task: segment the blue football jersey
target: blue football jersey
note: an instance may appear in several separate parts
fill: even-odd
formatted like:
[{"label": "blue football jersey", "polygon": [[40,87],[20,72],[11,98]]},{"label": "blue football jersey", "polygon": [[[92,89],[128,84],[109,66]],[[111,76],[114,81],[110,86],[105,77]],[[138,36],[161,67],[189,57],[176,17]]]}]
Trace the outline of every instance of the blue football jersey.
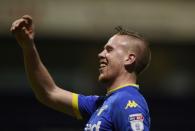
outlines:
[{"label": "blue football jersey", "polygon": [[150,125],[150,119],[148,106],[143,96],[140,94],[138,85],[132,84],[126,84],[128,85],[121,86],[113,90],[109,91],[105,97],[99,96],[88,96],[73,94],[73,104],[74,110],[76,114],[79,119],[84,119],[88,121],[84,129],[86,131],[149,131]]}]

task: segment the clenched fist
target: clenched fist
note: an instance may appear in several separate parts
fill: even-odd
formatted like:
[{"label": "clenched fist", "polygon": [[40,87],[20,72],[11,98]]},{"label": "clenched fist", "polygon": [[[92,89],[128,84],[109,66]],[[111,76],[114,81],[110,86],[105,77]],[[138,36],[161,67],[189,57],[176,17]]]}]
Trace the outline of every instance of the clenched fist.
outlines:
[{"label": "clenched fist", "polygon": [[28,15],[25,15],[23,16],[19,19],[18,19],[13,22],[11,27],[10,30],[12,32],[20,46],[24,49],[27,48],[32,47],[34,43],[34,34],[35,34],[34,30],[34,26],[32,21],[32,17]]}]

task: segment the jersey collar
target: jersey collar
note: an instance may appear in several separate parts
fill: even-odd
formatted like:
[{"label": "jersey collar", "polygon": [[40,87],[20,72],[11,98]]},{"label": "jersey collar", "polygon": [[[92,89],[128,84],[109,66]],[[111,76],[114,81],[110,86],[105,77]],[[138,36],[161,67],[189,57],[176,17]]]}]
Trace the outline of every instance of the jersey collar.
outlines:
[{"label": "jersey collar", "polygon": [[139,89],[139,85],[138,84],[134,84],[130,83],[129,84],[125,84],[115,88],[107,91],[107,94],[113,93],[115,91],[128,86],[131,86]]}]

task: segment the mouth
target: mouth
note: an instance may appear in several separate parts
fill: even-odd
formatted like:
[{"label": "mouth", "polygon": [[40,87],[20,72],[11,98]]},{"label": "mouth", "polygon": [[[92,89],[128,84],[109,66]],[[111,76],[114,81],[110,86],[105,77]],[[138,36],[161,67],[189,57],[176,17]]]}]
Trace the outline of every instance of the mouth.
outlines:
[{"label": "mouth", "polygon": [[99,71],[102,71],[106,66],[107,68],[107,62],[104,60],[100,60],[100,62],[98,63],[100,63],[99,67]]}]

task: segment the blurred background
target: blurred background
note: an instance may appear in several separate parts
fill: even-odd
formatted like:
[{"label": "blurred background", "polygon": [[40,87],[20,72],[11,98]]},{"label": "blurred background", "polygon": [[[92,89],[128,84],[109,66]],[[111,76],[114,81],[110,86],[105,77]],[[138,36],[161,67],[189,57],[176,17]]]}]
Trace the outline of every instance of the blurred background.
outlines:
[{"label": "blurred background", "polygon": [[195,119],[195,108],[193,102],[195,98],[195,39],[195,1],[191,0],[160,0],[156,1],[152,0],[123,0],[119,1],[115,0],[79,0],[55,0],[0,0],[0,97],[0,131],[13,131],[17,130],[34,131],[74,131],[83,130],[83,123],[61,113],[55,111],[44,106],[37,101],[27,81],[24,69],[22,51],[9,31],[9,29],[13,21],[25,14],[29,14],[33,17],[36,28],[36,44],[44,63],[58,85],[63,88],[68,90],[87,95],[92,94],[105,95],[105,89],[97,82],[98,72],[98,65],[97,54],[101,51],[108,40],[115,32],[113,27],[120,25],[130,30],[134,30],[144,35],[149,41],[151,45],[152,55],[152,59],[151,64],[147,71],[140,76],[139,81],[141,91],[147,99],[149,106],[152,120],[151,127],[151,131],[194,131]]}]

